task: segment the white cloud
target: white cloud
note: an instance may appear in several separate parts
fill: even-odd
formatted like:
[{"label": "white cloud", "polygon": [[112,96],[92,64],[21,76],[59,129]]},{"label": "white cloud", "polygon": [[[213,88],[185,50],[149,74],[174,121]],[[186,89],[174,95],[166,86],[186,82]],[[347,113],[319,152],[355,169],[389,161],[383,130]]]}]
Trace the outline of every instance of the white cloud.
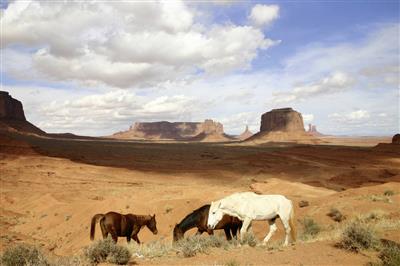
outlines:
[{"label": "white cloud", "polygon": [[311,123],[314,119],[314,115],[312,114],[302,114],[303,120],[305,125],[306,124]]},{"label": "white cloud", "polygon": [[[106,84],[110,86],[123,88],[151,86],[164,82],[187,78],[200,72],[213,73],[224,73],[234,70],[247,69],[260,50],[268,48],[278,43],[265,37],[264,33],[258,28],[228,24],[216,24],[206,27],[196,21],[196,10],[192,10],[182,1],[156,1],[131,3],[127,2],[41,2],[13,1],[3,13],[2,48],[12,49],[39,73],[37,78],[59,81],[78,81],[86,85]],[[6,68],[6,72],[15,77],[21,72],[21,68]],[[14,44],[22,45],[24,49],[15,49]]]},{"label": "white cloud", "polygon": [[249,16],[249,20],[253,23],[252,24],[258,27],[268,26],[269,25],[275,20],[279,17],[279,6],[277,5],[266,5],[258,4],[253,7]]},{"label": "white cloud", "polygon": [[358,111],[353,111],[349,113],[334,113],[328,116],[335,121],[342,123],[358,123],[361,121],[366,120],[370,118],[370,115],[368,111],[366,110],[356,110]]},{"label": "white cloud", "polygon": [[295,101],[304,100],[310,97],[321,95],[332,94],[340,92],[350,88],[354,85],[355,81],[354,78],[347,74],[342,72],[335,72],[326,77],[314,82],[310,84],[302,85],[296,87],[290,92],[285,92],[273,93],[274,98],[273,99],[273,103],[287,103]]}]

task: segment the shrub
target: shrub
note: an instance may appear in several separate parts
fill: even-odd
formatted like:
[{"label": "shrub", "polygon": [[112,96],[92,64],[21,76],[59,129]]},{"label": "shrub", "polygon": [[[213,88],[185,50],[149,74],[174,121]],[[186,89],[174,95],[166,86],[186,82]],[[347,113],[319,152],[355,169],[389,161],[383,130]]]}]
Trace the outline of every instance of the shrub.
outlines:
[{"label": "shrub", "polygon": [[388,245],[382,249],[379,255],[379,257],[384,265],[387,266],[396,266],[400,265],[400,249],[399,244],[391,244],[389,245]]},{"label": "shrub", "polygon": [[246,244],[250,246],[250,247],[254,247],[256,246],[258,241],[257,240],[255,236],[252,232],[249,232],[244,235],[243,239],[240,239],[240,243],[243,245],[247,245]]},{"label": "shrub", "polygon": [[110,262],[116,264],[127,264],[131,256],[130,251],[126,247],[122,246],[116,245],[111,238],[106,238],[108,239],[98,241],[93,244],[85,249],[84,252],[85,257],[92,263]]},{"label": "shrub", "polygon": [[339,247],[356,252],[367,249],[376,248],[378,245],[378,241],[376,237],[375,238],[375,233],[372,227],[365,224],[360,221],[354,221],[347,226],[344,230],[340,241],[338,244]]},{"label": "shrub", "polygon": [[318,235],[321,230],[319,225],[311,218],[305,217],[307,218],[304,218],[302,223],[303,227],[303,238],[306,239],[312,237],[316,237],[314,236]]},{"label": "shrub", "polygon": [[49,262],[37,247],[26,244],[22,244],[6,249],[1,259],[1,264],[7,266],[15,266],[32,265],[45,266],[49,265]]},{"label": "shrub", "polygon": [[209,248],[214,247],[218,247],[218,248],[222,247],[227,248],[229,244],[226,240],[219,236],[214,235],[207,237],[203,237],[196,235],[196,236],[185,238],[177,242],[175,246],[178,254],[180,254],[185,257],[192,257],[199,253],[206,253]]},{"label": "shrub", "polygon": [[161,257],[167,254],[171,251],[171,245],[158,240],[157,241],[153,241],[145,244],[143,245],[138,245],[135,243],[129,245],[128,248],[131,252],[133,254],[139,257],[153,258],[157,257]]},{"label": "shrub", "polygon": [[386,196],[393,196],[395,194],[393,190],[385,190],[383,194]]},{"label": "shrub", "polygon": [[231,260],[230,260],[224,264],[226,265],[224,266],[239,266],[240,264],[240,263],[233,259]]},{"label": "shrub", "polygon": [[345,218],[339,210],[335,208],[331,208],[331,209],[327,215],[327,216],[331,217],[334,221],[339,222],[343,221]]}]

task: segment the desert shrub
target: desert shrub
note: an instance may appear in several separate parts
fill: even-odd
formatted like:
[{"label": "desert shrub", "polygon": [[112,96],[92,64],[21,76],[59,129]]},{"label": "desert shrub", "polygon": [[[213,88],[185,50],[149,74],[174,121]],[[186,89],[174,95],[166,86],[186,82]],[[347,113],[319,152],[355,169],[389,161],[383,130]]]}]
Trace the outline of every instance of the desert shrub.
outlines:
[{"label": "desert shrub", "polygon": [[111,238],[106,238],[108,239],[98,241],[93,244],[85,249],[84,252],[85,257],[92,263],[96,263],[95,264],[103,262],[108,262],[116,264],[127,264],[131,256],[130,251],[126,247],[122,246],[116,245]]},{"label": "desert shrub", "polygon": [[240,264],[240,263],[233,259],[231,260],[230,260],[224,264],[226,265],[224,266],[239,266]]},{"label": "desert shrub", "polygon": [[258,242],[255,236],[252,232],[249,232],[244,235],[243,239],[240,239],[240,244],[245,245],[247,244],[248,245],[251,247],[255,247],[256,246]]},{"label": "desert shrub", "polygon": [[393,190],[385,190],[383,194],[386,196],[393,196],[395,194]]},{"label": "desert shrub", "polygon": [[302,238],[305,239],[312,238],[319,234],[319,233],[321,230],[320,226],[311,218],[305,217],[302,222],[303,228],[303,234]]},{"label": "desert shrub", "polygon": [[29,265],[46,266],[50,264],[47,259],[37,247],[26,244],[21,244],[16,246],[6,249],[1,259],[1,264],[7,266],[20,266]]},{"label": "desert shrub", "polygon": [[163,242],[159,240],[155,241],[153,241],[142,245],[138,245],[135,243],[129,245],[128,248],[130,250],[131,254],[141,257],[152,258],[161,257],[168,254],[172,249],[171,245]]},{"label": "desert shrub", "polygon": [[382,249],[379,255],[379,257],[381,260],[383,265],[388,266],[396,266],[400,265],[400,249],[399,244],[389,244]]},{"label": "desert shrub", "polygon": [[344,230],[341,237],[340,241],[337,246],[349,250],[356,252],[367,249],[377,248],[378,244],[378,240],[375,236],[375,233],[372,227],[360,221],[356,220],[349,224]]},{"label": "desert shrub", "polygon": [[343,214],[337,209],[335,208],[331,208],[329,212],[328,211],[327,216],[331,217],[333,221],[339,222],[343,221],[345,218]]},{"label": "desert shrub", "polygon": [[207,253],[207,250],[212,247],[222,248],[227,248],[229,244],[227,241],[220,236],[213,235],[208,237],[202,237],[197,235],[195,236],[189,237],[182,239],[176,243],[175,247],[177,251],[177,253],[185,257],[192,257],[199,253]]}]

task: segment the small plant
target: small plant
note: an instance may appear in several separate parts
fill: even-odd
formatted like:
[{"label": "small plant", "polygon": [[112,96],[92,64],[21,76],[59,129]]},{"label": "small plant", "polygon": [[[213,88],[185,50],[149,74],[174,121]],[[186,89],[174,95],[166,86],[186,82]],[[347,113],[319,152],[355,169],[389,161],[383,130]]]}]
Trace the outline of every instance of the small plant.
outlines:
[{"label": "small plant", "polygon": [[172,207],[168,206],[165,208],[165,213],[168,213],[172,211],[174,209]]},{"label": "small plant", "polygon": [[225,263],[225,266],[239,266],[240,264],[240,263],[233,259],[229,260],[229,261]]},{"label": "small plant", "polygon": [[7,266],[17,266],[32,265],[45,266],[50,265],[48,261],[45,257],[37,247],[26,244],[21,244],[14,247],[9,248],[6,250],[1,258],[1,264]]},{"label": "small plant", "polygon": [[122,246],[116,245],[111,238],[106,238],[108,239],[98,241],[93,244],[85,249],[84,252],[85,257],[92,263],[110,262],[116,264],[127,264],[131,256],[130,251],[126,247]]},{"label": "small plant", "polygon": [[386,196],[393,196],[395,194],[393,190],[385,190],[383,194]]},{"label": "small plant", "polygon": [[327,216],[331,217],[334,221],[339,222],[343,221],[345,218],[345,217],[339,210],[335,208],[331,208],[331,209],[327,215]]},{"label": "small plant", "polygon": [[343,232],[341,239],[337,246],[351,251],[358,252],[361,250],[369,249],[373,248],[377,248],[378,244],[378,240],[375,236],[375,233],[372,227],[360,221],[354,221],[347,226]]},{"label": "small plant", "polygon": [[196,236],[185,238],[177,242],[175,246],[178,254],[180,254],[185,257],[192,257],[199,253],[207,253],[208,249],[212,247],[220,247],[227,248],[230,244],[224,239],[222,237],[213,235],[208,237],[202,237],[196,235]]},{"label": "small plant", "polygon": [[252,232],[249,232],[244,235],[243,239],[240,239],[240,244],[245,245],[247,244],[248,245],[251,247],[255,247],[256,246],[258,242],[255,236]]},{"label": "small plant", "polygon": [[139,257],[153,258],[160,257],[161,257],[168,254],[172,249],[171,245],[163,242],[159,240],[155,241],[153,241],[142,245],[138,245],[135,243],[130,244],[128,247],[131,253]]},{"label": "small plant", "polygon": [[320,226],[311,218],[305,217],[307,218],[304,218],[302,223],[303,225],[303,238],[306,239],[316,237],[314,236],[318,235],[321,230]]},{"label": "small plant", "polygon": [[388,266],[396,266],[400,265],[400,248],[399,244],[395,243],[391,243],[391,244],[385,246],[381,251],[379,255],[379,257],[381,260],[383,265]]}]

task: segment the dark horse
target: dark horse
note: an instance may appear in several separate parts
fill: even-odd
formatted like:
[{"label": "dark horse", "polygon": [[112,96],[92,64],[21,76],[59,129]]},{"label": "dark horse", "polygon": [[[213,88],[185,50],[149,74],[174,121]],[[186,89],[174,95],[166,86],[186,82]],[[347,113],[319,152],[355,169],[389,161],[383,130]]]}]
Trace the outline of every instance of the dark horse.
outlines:
[{"label": "dark horse", "polygon": [[[201,207],[188,215],[178,224],[174,227],[173,236],[173,241],[175,242],[184,237],[184,233],[190,229],[197,227],[199,231],[195,234],[201,234],[206,231],[209,235],[213,235],[213,230],[207,228],[207,223],[210,206],[209,204]],[[224,229],[227,240],[232,240],[231,232],[235,238],[237,234],[237,230],[241,228],[242,222],[238,218],[225,215],[222,219],[216,226],[214,230]]]},{"label": "dark horse", "polygon": [[113,212],[109,212],[105,214],[98,214],[94,215],[91,221],[90,239],[93,240],[95,233],[95,227],[96,223],[100,220],[100,225],[102,233],[104,240],[108,235],[110,233],[114,242],[117,242],[118,237],[126,237],[128,244],[132,237],[140,245],[140,241],[137,235],[142,227],[146,226],[153,234],[157,234],[158,232],[156,225],[155,215],[140,215],[128,214],[124,215],[119,213]]}]

